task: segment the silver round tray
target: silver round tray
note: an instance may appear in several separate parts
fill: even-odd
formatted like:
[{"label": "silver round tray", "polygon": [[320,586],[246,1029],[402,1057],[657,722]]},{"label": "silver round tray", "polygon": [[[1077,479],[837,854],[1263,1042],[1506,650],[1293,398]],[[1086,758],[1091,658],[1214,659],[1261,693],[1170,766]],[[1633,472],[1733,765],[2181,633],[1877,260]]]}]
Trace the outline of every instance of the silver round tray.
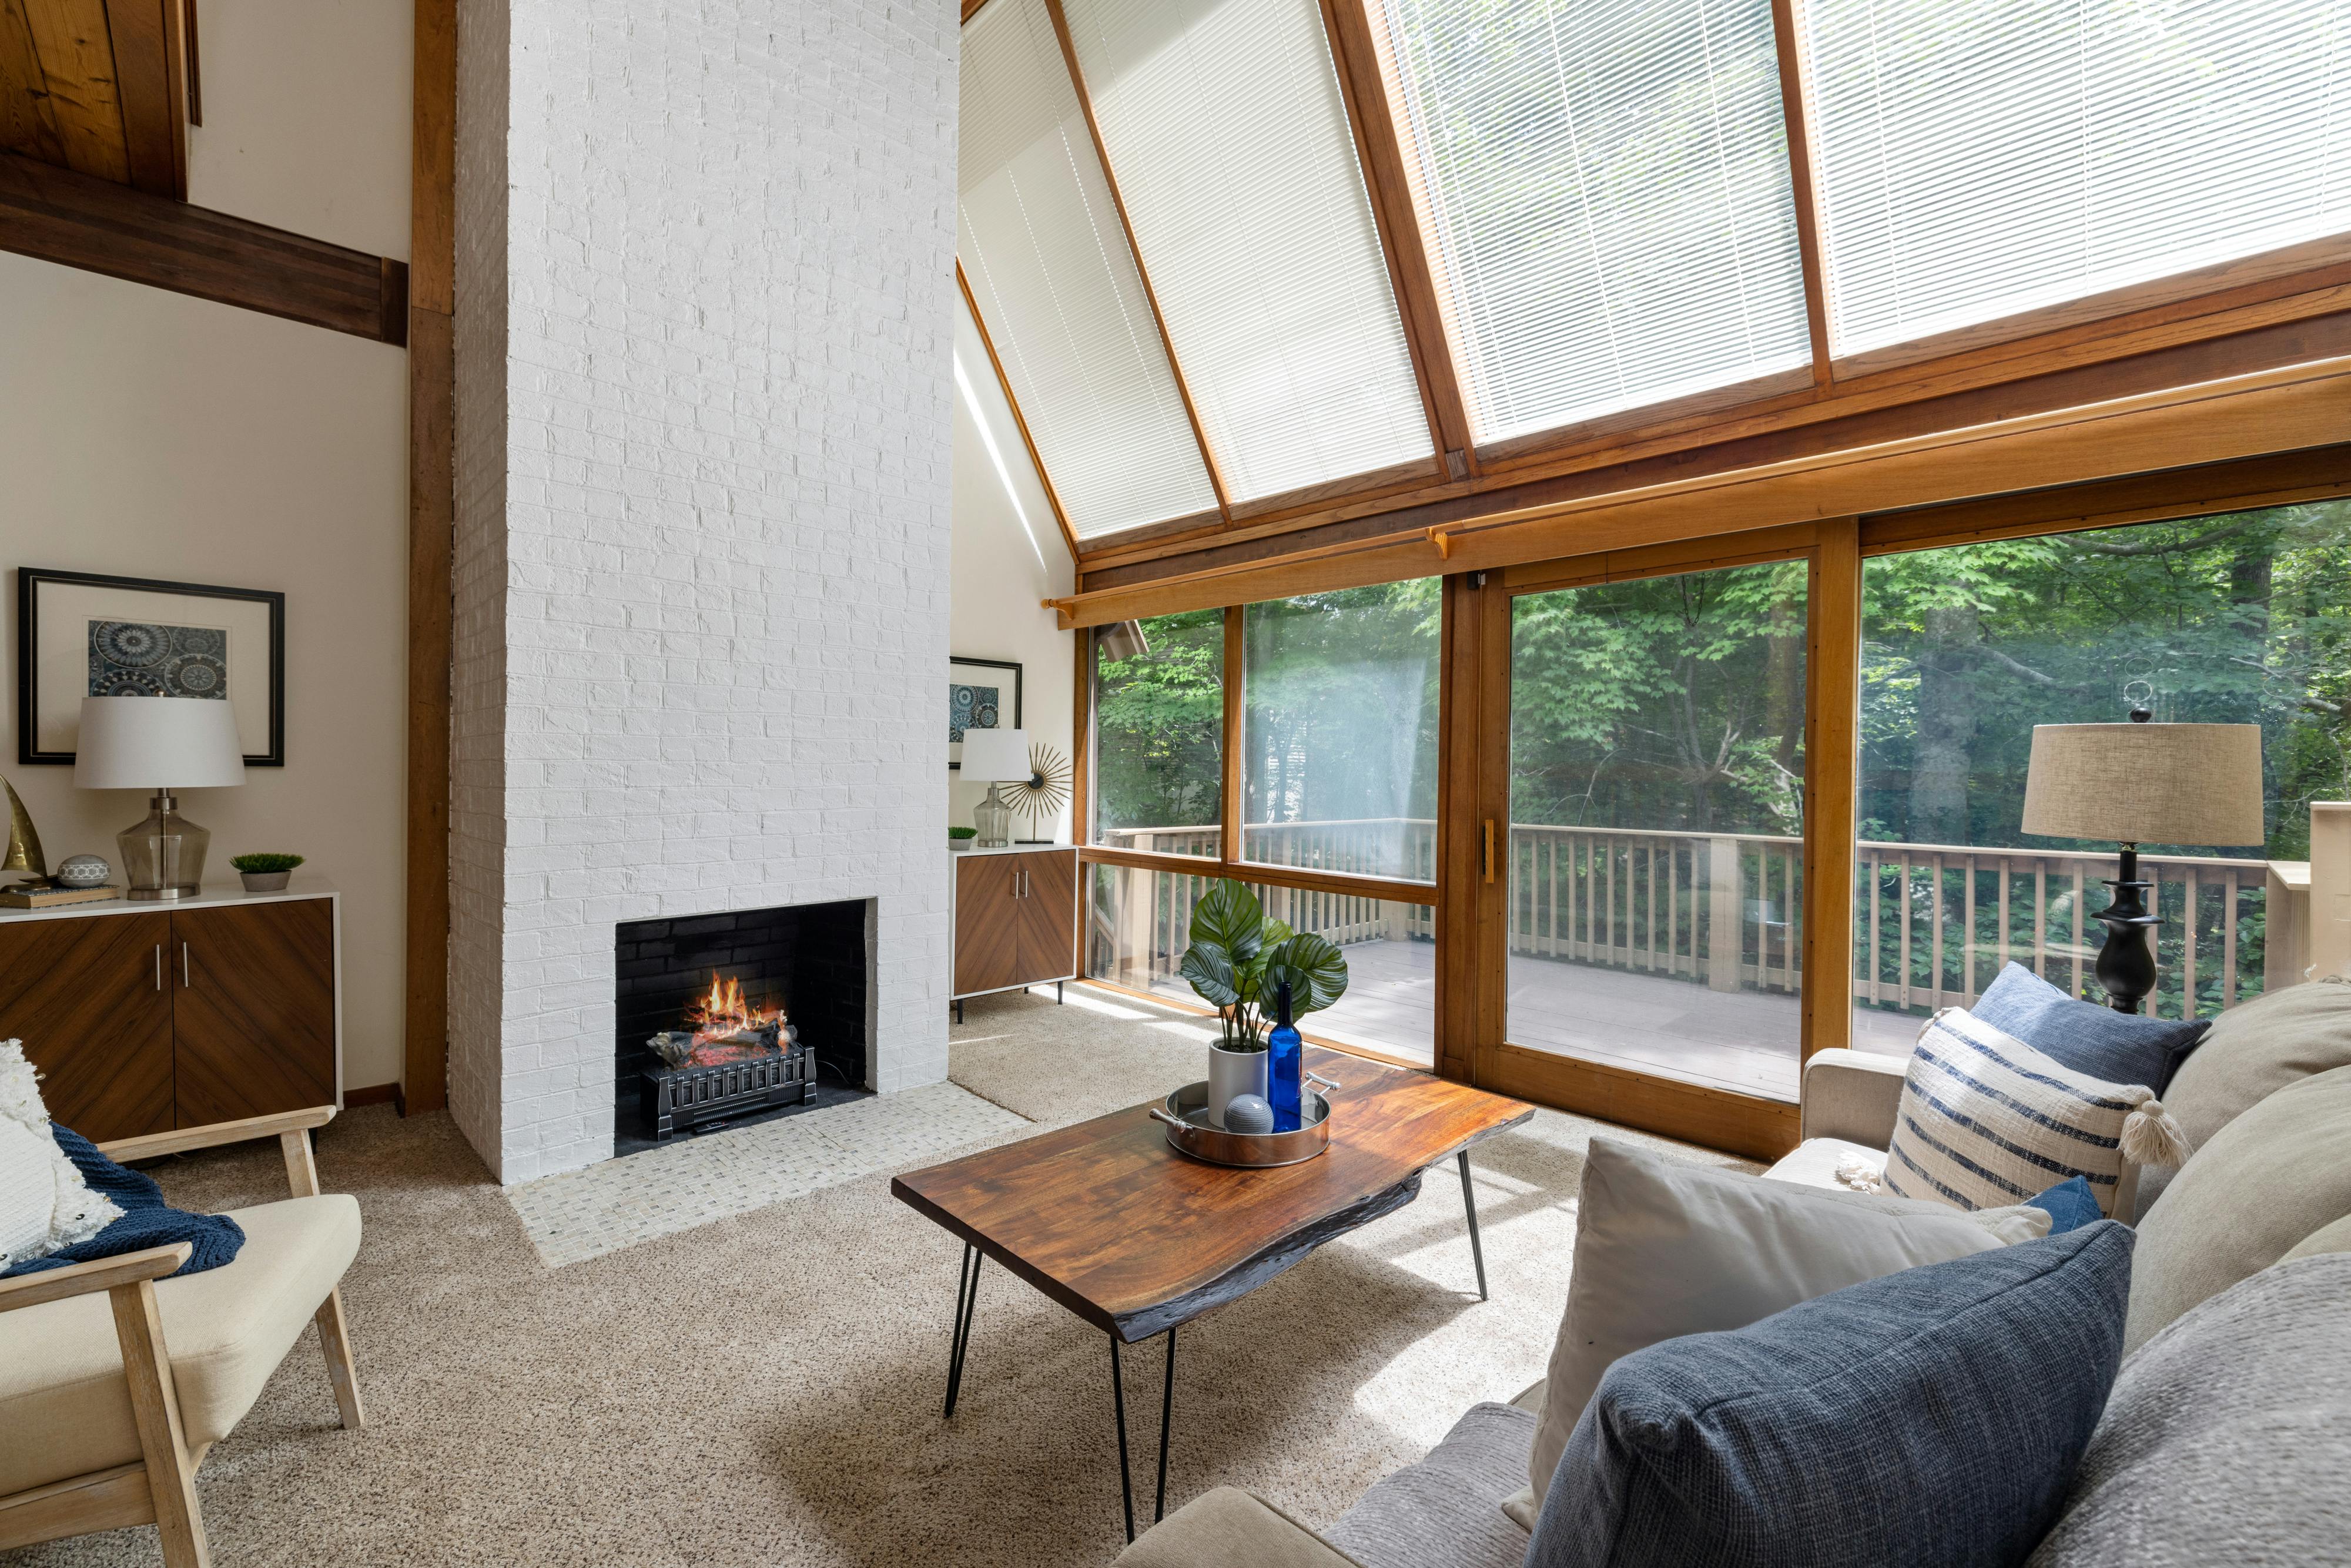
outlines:
[{"label": "silver round tray", "polygon": [[[1298,1164],[1323,1154],[1329,1144],[1331,1104],[1325,1095],[1311,1089],[1301,1089],[1301,1127],[1288,1133],[1246,1134],[1228,1132],[1208,1120],[1208,1083],[1205,1080],[1185,1085],[1167,1096],[1163,1106],[1151,1107],[1150,1116],[1165,1124],[1167,1144],[1180,1153],[1205,1162],[1242,1168],[1266,1168]],[[1334,1092],[1342,1085],[1309,1071],[1305,1078]]]}]

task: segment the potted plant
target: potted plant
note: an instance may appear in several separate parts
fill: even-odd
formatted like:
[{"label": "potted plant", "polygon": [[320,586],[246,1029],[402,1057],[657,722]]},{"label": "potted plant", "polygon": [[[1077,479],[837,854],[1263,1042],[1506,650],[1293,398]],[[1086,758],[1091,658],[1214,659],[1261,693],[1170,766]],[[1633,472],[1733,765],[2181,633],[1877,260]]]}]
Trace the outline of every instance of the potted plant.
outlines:
[{"label": "potted plant", "polygon": [[1281,982],[1289,983],[1293,1019],[1331,1006],[1347,990],[1348,968],[1338,946],[1318,934],[1294,932],[1280,920],[1267,918],[1257,897],[1242,883],[1224,879],[1213,885],[1193,909],[1189,945],[1178,970],[1198,996],[1218,1010],[1219,1036],[1210,1048],[1208,1110],[1211,1120],[1221,1128],[1227,1103],[1238,1095],[1269,1093],[1269,1062],[1266,1043],[1274,998]]},{"label": "potted plant", "polygon": [[965,852],[970,849],[977,835],[977,829],[973,827],[950,825],[947,830],[948,847],[951,852]]},{"label": "potted plant", "polygon": [[304,862],[304,857],[298,854],[273,852],[257,852],[235,856],[230,862],[239,872],[245,890],[249,893],[278,892],[286,889],[292,871]]}]

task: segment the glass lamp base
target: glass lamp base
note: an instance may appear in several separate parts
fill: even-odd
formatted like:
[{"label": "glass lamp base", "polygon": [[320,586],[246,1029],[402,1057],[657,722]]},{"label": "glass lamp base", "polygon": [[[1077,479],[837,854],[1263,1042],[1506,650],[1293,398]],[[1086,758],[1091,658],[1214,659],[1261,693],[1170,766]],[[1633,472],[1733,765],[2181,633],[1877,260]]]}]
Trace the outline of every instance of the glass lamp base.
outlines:
[{"label": "glass lamp base", "polygon": [[1009,804],[1001,799],[999,783],[991,782],[987,798],[974,808],[973,820],[977,833],[974,842],[976,848],[991,849],[1007,847],[1010,840],[1010,830],[1013,812]]},{"label": "glass lamp base", "polygon": [[202,892],[202,876],[211,838],[210,831],[179,815],[175,797],[166,791],[152,796],[148,818],[117,834],[117,841],[127,885],[123,895],[127,901],[169,902],[195,897]]}]

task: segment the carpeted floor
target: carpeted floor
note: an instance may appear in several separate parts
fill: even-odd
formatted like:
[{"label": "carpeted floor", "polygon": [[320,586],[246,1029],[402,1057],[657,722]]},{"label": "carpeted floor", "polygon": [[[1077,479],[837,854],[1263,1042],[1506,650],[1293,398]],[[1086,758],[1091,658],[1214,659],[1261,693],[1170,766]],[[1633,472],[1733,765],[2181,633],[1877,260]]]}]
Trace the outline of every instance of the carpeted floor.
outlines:
[{"label": "carpeted floor", "polygon": [[[961,1404],[951,1424],[939,1418],[958,1244],[891,1197],[877,1174],[556,1270],[539,1260],[514,1209],[444,1114],[403,1122],[375,1106],[342,1117],[319,1143],[323,1181],[360,1199],[367,1238],[344,1289],[371,1427],[341,1432],[314,1337],[307,1333],[237,1431],[212,1453],[198,1483],[221,1568],[290,1564],[998,1564],[1040,1568],[1107,1563],[1123,1542],[1105,1339],[999,1270],[985,1276]],[[1224,1482],[1251,1486],[1311,1521],[1328,1522],[1380,1475],[1418,1457],[1472,1401],[1508,1397],[1541,1374],[1563,1299],[1583,1147],[1598,1124],[1547,1111],[1472,1156],[1493,1301],[1477,1302],[1457,1181],[1432,1172],[1419,1201],[1322,1250],[1238,1303],[1183,1331],[1170,1505]],[[1197,1074],[1202,1026],[1168,1012],[1074,990],[1062,1009],[1046,996],[982,999],[955,1031],[952,1076],[968,1090],[1035,1123],[1061,1123],[1136,1103]],[[178,1202],[219,1208],[284,1195],[275,1147],[173,1159],[156,1172]],[[11,1566],[159,1563],[148,1528],[0,1555]],[[1156,1351],[1138,1347],[1127,1364],[1154,1396],[1128,1413],[1140,1455],[1155,1442]]]}]

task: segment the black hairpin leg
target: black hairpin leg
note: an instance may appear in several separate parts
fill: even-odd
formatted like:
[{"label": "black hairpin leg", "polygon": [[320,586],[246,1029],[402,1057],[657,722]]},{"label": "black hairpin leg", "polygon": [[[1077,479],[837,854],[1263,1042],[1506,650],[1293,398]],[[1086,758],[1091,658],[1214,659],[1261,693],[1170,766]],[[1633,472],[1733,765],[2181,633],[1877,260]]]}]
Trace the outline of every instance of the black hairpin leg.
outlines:
[{"label": "black hairpin leg", "polygon": [[1467,1214],[1469,1240],[1471,1245],[1480,1299],[1485,1301],[1489,1297],[1474,1194],[1467,1149],[1458,1152],[1458,1160]]},{"label": "black hairpin leg", "polygon": [[[1121,1473],[1123,1504],[1127,1542],[1132,1542],[1135,1537],[1134,1504],[1123,1387],[1120,1341],[1114,1333],[1111,1338],[1113,1399]],[[1164,1517],[1170,1436],[1172,1428],[1172,1401],[1176,1327],[1166,1331],[1166,1349],[1154,1522]]]},{"label": "black hairpin leg", "polygon": [[952,1340],[950,1365],[943,1417],[951,1417],[955,1412],[976,1308],[979,1272],[985,1256],[967,1242],[958,1281],[956,1318]]}]

